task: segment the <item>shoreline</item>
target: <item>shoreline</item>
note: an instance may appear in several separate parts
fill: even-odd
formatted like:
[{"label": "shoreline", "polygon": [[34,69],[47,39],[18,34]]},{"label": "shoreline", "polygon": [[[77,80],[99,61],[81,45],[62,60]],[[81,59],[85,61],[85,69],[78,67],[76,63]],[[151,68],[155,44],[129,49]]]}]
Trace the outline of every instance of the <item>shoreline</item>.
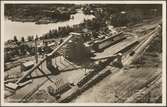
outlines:
[{"label": "shoreline", "polygon": [[65,20],[61,20],[55,19],[54,20],[48,19],[42,19],[36,20],[32,18],[33,19],[29,18],[25,19],[27,18],[13,18],[7,17],[7,20],[10,20],[12,22],[23,22],[21,23],[31,22],[36,24],[40,24],[38,25],[43,24],[47,24],[54,23],[67,21],[71,19],[71,18]]}]

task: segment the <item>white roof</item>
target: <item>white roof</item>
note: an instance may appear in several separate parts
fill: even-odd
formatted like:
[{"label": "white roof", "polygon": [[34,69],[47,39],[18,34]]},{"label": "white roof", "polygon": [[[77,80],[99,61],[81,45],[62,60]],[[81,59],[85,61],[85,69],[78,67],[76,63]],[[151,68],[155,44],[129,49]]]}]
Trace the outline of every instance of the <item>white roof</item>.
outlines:
[{"label": "white roof", "polygon": [[34,65],[34,61],[29,61],[22,64],[26,67],[33,65]]}]

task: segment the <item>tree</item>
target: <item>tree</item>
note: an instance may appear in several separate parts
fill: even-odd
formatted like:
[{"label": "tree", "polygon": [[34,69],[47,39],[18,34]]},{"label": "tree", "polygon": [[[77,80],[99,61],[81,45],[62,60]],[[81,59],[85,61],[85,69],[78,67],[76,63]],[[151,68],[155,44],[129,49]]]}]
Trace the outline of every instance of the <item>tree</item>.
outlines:
[{"label": "tree", "polygon": [[29,41],[31,41],[31,36],[28,36],[27,39]]},{"label": "tree", "polygon": [[22,55],[26,55],[26,53],[28,49],[28,45],[24,44],[20,45],[21,56]]},{"label": "tree", "polygon": [[29,36],[28,35],[27,40],[30,41],[34,40],[34,37],[33,36]]},{"label": "tree", "polygon": [[78,36],[73,37],[70,42],[68,42],[66,46],[64,52],[65,50],[64,54],[65,52],[65,58],[75,63],[81,63],[89,59],[90,55],[90,51],[85,47],[83,37],[76,35]]},{"label": "tree", "polygon": [[36,35],[35,40],[38,40],[39,39],[38,35]]},{"label": "tree", "polygon": [[21,39],[22,42],[25,42],[25,40],[23,36]]},{"label": "tree", "polygon": [[14,41],[17,42],[18,40],[16,36],[14,36]]}]

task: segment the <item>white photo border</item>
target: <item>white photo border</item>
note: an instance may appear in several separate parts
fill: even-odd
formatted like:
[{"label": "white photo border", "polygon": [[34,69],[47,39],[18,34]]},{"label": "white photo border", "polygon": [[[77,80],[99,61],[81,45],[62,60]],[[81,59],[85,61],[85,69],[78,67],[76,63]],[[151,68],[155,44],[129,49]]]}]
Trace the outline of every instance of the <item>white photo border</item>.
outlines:
[{"label": "white photo border", "polygon": [[[4,106],[165,106],[166,104],[166,1],[128,1],[123,0],[125,1],[1,1],[1,105]],[[55,3],[64,4],[94,4],[92,3],[101,4],[162,4],[162,33],[163,37],[162,52],[162,60],[163,58],[162,65],[162,71],[163,69],[162,76],[162,103],[124,103],[8,103],[4,102],[4,4],[7,4],[5,3],[16,4],[26,4],[30,3],[37,4],[51,4]]]}]

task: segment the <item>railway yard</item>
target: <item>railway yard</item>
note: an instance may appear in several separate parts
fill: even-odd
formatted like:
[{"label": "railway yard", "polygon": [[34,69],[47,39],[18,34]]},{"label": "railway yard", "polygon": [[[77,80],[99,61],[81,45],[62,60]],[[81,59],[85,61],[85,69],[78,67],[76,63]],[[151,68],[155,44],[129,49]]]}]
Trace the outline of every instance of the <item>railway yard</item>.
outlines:
[{"label": "railway yard", "polygon": [[88,48],[94,55],[90,57],[90,59],[82,62],[82,64],[74,63],[76,62],[71,60],[66,56],[64,50],[70,42],[74,42],[76,36],[82,36],[82,34],[76,33],[72,33],[66,38],[58,45],[53,47],[53,51],[49,53],[42,57],[38,55],[38,60],[36,64],[34,64],[35,58],[31,57],[27,58],[27,63],[25,63],[25,66],[32,65],[28,70],[22,70],[22,66],[18,65],[12,68],[5,71],[5,102],[13,102],[30,103],[35,102],[60,103],[69,102],[76,103],[81,102],[88,103],[86,102],[101,103],[153,103],[161,103],[162,101],[162,53],[161,46],[162,42],[161,25],[161,17],[158,17],[151,20],[144,20],[142,23],[122,29],[117,28],[117,34],[102,34],[107,37],[97,39],[90,43],[86,45]]},{"label": "railway yard", "polygon": [[1,42],[5,44],[1,47],[4,52],[1,56],[3,59],[1,63],[2,76],[1,83],[2,104],[7,105],[22,104],[27,106],[35,103],[37,106],[41,104],[53,104],[56,106],[66,103],[71,104],[98,104],[118,104],[140,104],[163,104],[166,91],[164,91],[164,77],[166,73],[164,70],[165,59],[166,55],[163,49],[165,44],[164,41],[166,35],[164,35],[165,19],[164,9],[166,6],[162,2],[148,3],[147,2],[141,3],[127,1],[127,3],[108,2],[97,1],[97,3],[85,1],[80,3],[76,1],[65,3],[60,2],[28,2],[24,4],[18,1],[14,3],[2,2],[2,15],[1,17],[4,22],[1,30],[5,30],[2,33],[3,37]]}]

